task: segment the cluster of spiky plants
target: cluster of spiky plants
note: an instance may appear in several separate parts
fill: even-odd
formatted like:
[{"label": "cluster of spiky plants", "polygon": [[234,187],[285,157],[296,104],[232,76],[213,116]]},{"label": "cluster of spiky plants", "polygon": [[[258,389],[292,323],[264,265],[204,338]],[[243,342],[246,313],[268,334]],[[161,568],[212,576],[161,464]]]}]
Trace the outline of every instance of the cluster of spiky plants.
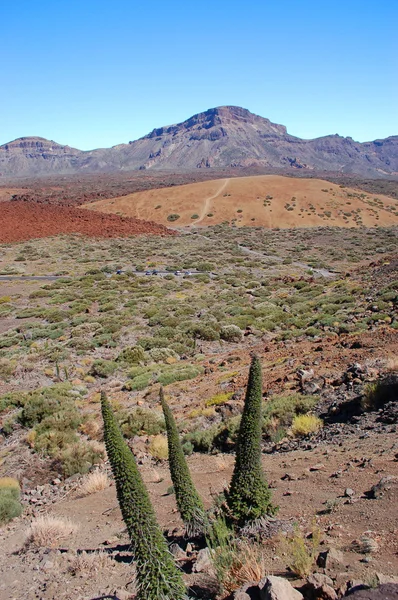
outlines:
[{"label": "cluster of spiky plants", "polygon": [[205,534],[209,526],[207,516],[202,501],[195,487],[191,477],[181,444],[174,417],[165,399],[162,387],[160,393],[160,399],[165,419],[167,433],[169,457],[169,466],[175,494],[177,506],[185,526],[187,535],[190,536]]},{"label": "cluster of spiky plants", "polygon": [[116,421],[111,407],[106,397],[105,393],[101,393],[101,405],[104,424],[104,438],[108,456],[112,469],[115,481],[118,500],[124,521],[131,541],[137,569],[137,600],[182,600],[186,598],[186,591],[179,571],[175,564],[159,526],[146,489],[140,474],[133,454],[124,440]]},{"label": "cluster of spiky plants", "polygon": [[262,382],[261,363],[255,355],[251,362],[244,406],[236,447],[236,460],[229,490],[226,493],[226,498],[229,518],[238,526],[242,526],[249,522],[274,513],[276,509],[271,502],[271,494],[264,476],[261,465],[261,432],[262,416],[261,412],[262,398]]}]

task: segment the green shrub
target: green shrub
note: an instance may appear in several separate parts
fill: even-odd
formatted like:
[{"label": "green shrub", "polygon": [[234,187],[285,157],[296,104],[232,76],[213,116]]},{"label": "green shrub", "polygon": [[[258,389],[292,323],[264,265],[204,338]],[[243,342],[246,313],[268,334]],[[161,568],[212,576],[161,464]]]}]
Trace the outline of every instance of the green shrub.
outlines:
[{"label": "green shrub", "polygon": [[175,213],[168,215],[167,219],[169,222],[173,222],[179,219],[180,217],[180,215],[179,215]]},{"label": "green shrub", "polygon": [[84,442],[80,441],[66,447],[57,454],[56,461],[59,465],[64,476],[67,477],[71,476],[77,473],[86,475],[93,466],[101,463],[104,458],[104,451],[100,445],[94,442]]},{"label": "green shrub", "polygon": [[302,415],[307,413],[314,408],[319,400],[319,396],[304,395],[297,393],[286,395],[279,395],[272,397],[266,401],[263,407],[263,418],[262,427],[264,432],[268,434],[272,439],[277,431],[281,432],[292,425],[293,419],[298,415]]},{"label": "green shrub", "polygon": [[153,348],[148,351],[148,355],[151,360],[155,362],[164,362],[170,359],[175,361],[179,360],[179,356],[173,349],[169,348]]},{"label": "green shrub", "polygon": [[129,412],[124,412],[120,414],[118,419],[122,432],[126,437],[131,438],[137,435],[157,435],[165,431],[165,424],[163,418],[156,412],[152,410],[140,407],[139,407]]},{"label": "green shrub", "polygon": [[323,426],[323,421],[318,417],[314,415],[310,414],[306,414],[302,415],[296,415],[293,419],[291,430],[292,430],[292,434],[296,437],[300,437],[309,435],[309,434],[318,432]]},{"label": "green shrub", "polygon": [[12,376],[15,370],[17,365],[17,361],[15,360],[11,360],[4,358],[0,358],[0,380],[2,379],[6,381]]},{"label": "green shrub", "polygon": [[0,525],[8,523],[10,521],[14,518],[19,516],[22,512],[22,506],[20,502],[20,487],[18,481],[9,477],[0,478]]},{"label": "green shrub", "polygon": [[140,346],[136,346],[134,347],[130,347],[124,348],[117,358],[117,362],[123,362],[129,364],[137,364],[144,361],[146,356],[144,349]]},{"label": "green shrub", "polygon": [[221,339],[230,342],[238,342],[242,341],[243,337],[243,333],[241,329],[235,325],[231,324],[232,325],[226,325],[221,327],[220,334]]},{"label": "green shrub", "polygon": [[106,378],[113,374],[116,370],[118,366],[116,362],[112,361],[99,359],[94,361],[89,371],[90,375],[99,377]]},{"label": "green shrub", "polygon": [[74,402],[75,396],[71,393],[73,389],[72,385],[68,383],[60,383],[50,387],[43,388],[24,394],[20,394],[20,401],[23,406],[23,409],[19,418],[20,423],[25,427],[32,427],[47,417],[51,417],[57,412],[64,411],[68,408],[75,411]]},{"label": "green shrub", "polygon": [[244,408],[240,424],[236,449],[236,457],[234,470],[229,489],[226,493],[226,498],[229,511],[228,518],[241,527],[249,522],[273,513],[277,510],[271,505],[271,495],[264,477],[261,465],[261,415],[262,393],[262,382],[261,365],[259,360],[255,355],[251,363]]},{"label": "green shrub", "polygon": [[207,341],[215,341],[220,339],[220,333],[217,331],[216,327],[208,324],[198,324],[200,323],[192,325],[191,330],[194,336],[199,339]]},{"label": "green shrub", "polygon": [[178,381],[183,381],[195,378],[204,371],[203,367],[198,367],[191,365],[187,365],[178,367],[170,371],[161,373],[158,377],[156,381],[165,386]]},{"label": "green shrub", "polygon": [[60,451],[66,448],[71,444],[77,443],[78,439],[76,432],[68,428],[64,431],[54,430],[45,430],[38,433],[36,429],[33,431],[31,444],[36,452],[52,457],[56,456]]},{"label": "green shrub", "polygon": [[0,525],[6,524],[14,518],[19,516],[22,512],[22,506],[19,500],[19,493],[17,498],[15,498],[15,491],[5,488],[0,491]]}]

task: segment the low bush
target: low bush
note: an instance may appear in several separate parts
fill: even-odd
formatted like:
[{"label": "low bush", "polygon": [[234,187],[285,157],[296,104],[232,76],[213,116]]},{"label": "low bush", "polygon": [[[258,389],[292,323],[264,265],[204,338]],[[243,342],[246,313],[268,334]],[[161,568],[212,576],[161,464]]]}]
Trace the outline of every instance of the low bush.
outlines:
[{"label": "low bush", "polygon": [[168,449],[167,438],[162,435],[158,435],[153,437],[149,445],[149,452],[154,459],[158,460],[167,460],[168,456]]},{"label": "low bush", "polygon": [[89,371],[90,375],[99,377],[106,378],[113,374],[116,370],[118,366],[116,362],[112,361],[99,359],[94,361]]},{"label": "low bush", "polygon": [[17,480],[9,477],[0,478],[0,525],[5,524],[12,520],[14,518],[19,516],[22,512],[22,506],[20,502],[20,487]]},{"label": "low bush", "polygon": [[123,412],[117,416],[122,432],[124,436],[130,438],[136,435],[157,435],[161,433],[165,430],[165,425],[163,417],[158,413],[149,409],[139,407],[129,412]]},{"label": "low bush", "polygon": [[172,370],[166,371],[160,374],[157,379],[157,382],[164,386],[168,385],[177,381],[183,381],[195,378],[200,374],[202,374],[204,369],[202,367],[198,367],[191,365],[186,365],[182,366],[179,366]]},{"label": "low bush", "polygon": [[57,454],[56,463],[61,469],[64,477],[69,477],[77,473],[82,474],[87,474],[90,468],[101,463],[105,456],[105,450],[101,443],[93,442],[80,442],[67,446]]},{"label": "low bush", "polygon": [[232,325],[226,325],[221,327],[220,334],[221,339],[230,342],[240,342],[243,338],[243,333],[241,329],[235,325],[231,324]]},{"label": "low bush", "polygon": [[307,413],[314,408],[319,399],[318,396],[303,395],[296,393],[288,395],[281,395],[272,397],[267,401],[263,407],[263,432],[270,436],[279,428],[286,428],[291,426],[295,416]]},{"label": "low bush", "polygon": [[293,419],[291,428],[292,434],[296,437],[301,437],[309,435],[309,434],[318,432],[323,426],[323,421],[318,417],[314,415],[310,414],[303,414],[301,415],[296,415]]},{"label": "low bush", "polygon": [[121,362],[129,364],[137,364],[144,361],[146,356],[144,349],[140,346],[135,346],[133,347],[128,347],[123,350],[118,356],[116,360],[117,362]]},{"label": "low bush", "polygon": [[75,395],[72,393],[73,389],[72,385],[68,383],[60,383],[52,386],[43,388],[27,393],[21,393],[19,396],[19,402],[23,407],[19,420],[24,427],[32,427],[43,420],[47,417],[51,417],[56,413],[60,411],[73,410],[74,408]]},{"label": "low bush", "polygon": [[321,532],[317,526],[313,524],[311,536],[306,538],[303,533],[298,529],[291,535],[281,540],[280,545],[280,552],[287,557],[287,565],[292,572],[300,578],[304,578],[311,574],[318,554],[319,549]]},{"label": "low bush", "polygon": [[217,539],[213,547],[210,541],[211,553],[211,558],[220,592],[221,594],[230,596],[238,589],[250,582],[258,583],[267,573],[269,569],[268,559],[263,545],[257,543],[239,542],[229,537],[225,537],[223,540]]},{"label": "low bush", "polygon": [[205,405],[206,407],[215,406],[221,405],[226,403],[231,398],[232,394],[231,392],[223,392],[225,393],[221,393],[217,394],[205,401]]}]

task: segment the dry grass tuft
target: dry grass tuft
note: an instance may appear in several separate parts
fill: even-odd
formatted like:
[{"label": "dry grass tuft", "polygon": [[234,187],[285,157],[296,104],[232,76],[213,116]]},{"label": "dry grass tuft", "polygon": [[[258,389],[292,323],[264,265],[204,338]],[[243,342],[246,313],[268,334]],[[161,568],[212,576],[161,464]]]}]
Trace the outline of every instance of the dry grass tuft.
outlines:
[{"label": "dry grass tuft", "polygon": [[110,486],[110,480],[106,472],[102,471],[94,471],[85,477],[79,490],[79,496],[86,496],[103,490]]},{"label": "dry grass tuft", "polygon": [[59,542],[72,536],[77,530],[77,525],[71,522],[69,519],[44,515],[46,516],[41,516],[32,521],[26,533],[25,547],[37,547],[35,548],[45,547],[49,548],[58,546]]},{"label": "dry grass tuft", "polygon": [[100,571],[108,570],[115,565],[108,553],[103,550],[100,550],[88,553],[84,551],[72,556],[70,559],[68,556],[68,561],[67,572],[73,575],[83,574],[88,575],[94,574]]},{"label": "dry grass tuft", "polygon": [[149,452],[154,459],[161,460],[167,460],[168,456],[168,445],[167,438],[162,435],[155,435],[151,441],[149,447]]},{"label": "dry grass tuft", "polygon": [[269,557],[267,557],[264,547],[256,543],[243,542],[237,543],[232,542],[223,547],[214,550],[213,559],[217,579],[224,594],[230,594],[244,585],[249,582],[258,582],[265,577],[268,571],[269,563]]}]

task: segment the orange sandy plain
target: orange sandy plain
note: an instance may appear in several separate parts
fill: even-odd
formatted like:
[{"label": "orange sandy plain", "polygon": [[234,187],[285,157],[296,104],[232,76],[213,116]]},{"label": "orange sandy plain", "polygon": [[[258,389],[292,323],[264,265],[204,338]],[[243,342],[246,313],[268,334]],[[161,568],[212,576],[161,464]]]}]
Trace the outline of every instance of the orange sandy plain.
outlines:
[{"label": "orange sandy plain", "polygon": [[[213,180],[204,182],[134,193],[122,197],[102,200],[83,206],[87,209],[150,220],[173,227],[214,225],[225,221],[234,222],[239,226],[255,226],[288,228],[320,226],[324,225],[350,227],[362,225],[367,227],[397,225],[398,221],[398,200],[382,195],[375,195],[344,187],[319,179],[307,179],[269,175]],[[168,215],[179,214],[179,219],[173,221],[168,220]]]}]

